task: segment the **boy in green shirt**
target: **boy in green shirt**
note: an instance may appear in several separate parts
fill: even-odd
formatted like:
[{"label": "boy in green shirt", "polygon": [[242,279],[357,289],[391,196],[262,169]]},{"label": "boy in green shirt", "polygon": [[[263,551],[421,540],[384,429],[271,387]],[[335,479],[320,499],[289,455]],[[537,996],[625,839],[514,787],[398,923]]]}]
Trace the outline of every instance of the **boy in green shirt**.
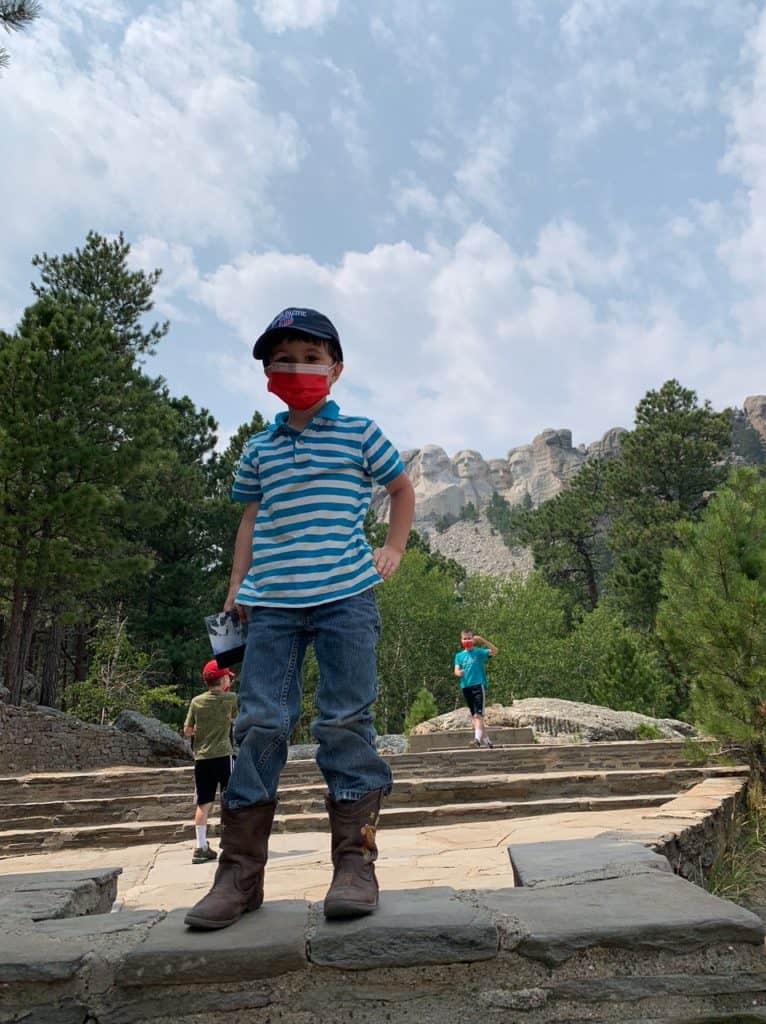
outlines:
[{"label": "boy in green shirt", "polygon": [[237,714],[237,696],[228,690],[234,674],[228,669],[220,669],[214,659],[203,667],[202,676],[207,692],[195,696],[190,703],[184,727],[184,736],[193,737],[196,799],[195,825],[196,843],[191,863],[202,863],[216,860],[217,854],[210,846],[207,840],[208,817],[219,785],[222,795],[230,778],[232,761],[231,726]]}]

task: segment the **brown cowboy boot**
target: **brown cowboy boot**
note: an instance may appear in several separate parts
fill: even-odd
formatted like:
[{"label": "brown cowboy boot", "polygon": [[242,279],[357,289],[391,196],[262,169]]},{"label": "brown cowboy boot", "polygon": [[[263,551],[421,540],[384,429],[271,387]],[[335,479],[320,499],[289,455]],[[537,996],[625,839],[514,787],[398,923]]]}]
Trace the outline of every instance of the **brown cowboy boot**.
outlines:
[{"label": "brown cowboy boot", "polygon": [[378,907],[378,886],[373,862],[377,859],[376,832],[382,794],[382,790],[376,790],[355,801],[336,802],[327,797],[325,802],[329,813],[332,836],[332,857],[334,872],[332,883],[324,902],[324,914],[327,919],[349,918],[369,914]]},{"label": "brown cowboy boot", "polygon": [[258,909],[263,901],[263,884],[268,845],[277,801],[236,809],[221,808],[221,852],[212,890],[186,913],[185,924],[189,927],[208,930],[224,928],[236,922],[245,912]]}]

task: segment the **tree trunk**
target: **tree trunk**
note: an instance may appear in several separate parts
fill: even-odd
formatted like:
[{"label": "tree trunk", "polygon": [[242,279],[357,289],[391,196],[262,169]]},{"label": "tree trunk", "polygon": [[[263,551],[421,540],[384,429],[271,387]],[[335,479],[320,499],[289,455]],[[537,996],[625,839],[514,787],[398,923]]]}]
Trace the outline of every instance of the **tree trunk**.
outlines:
[{"label": "tree trunk", "polygon": [[74,672],[74,681],[79,682],[84,681],[87,676],[88,665],[87,650],[87,641],[85,624],[81,621],[76,624],[75,633]]},{"label": "tree trunk", "polygon": [[[40,596],[39,590],[26,590],[26,597],[22,619],[21,635],[18,656],[19,676],[23,687],[25,673],[28,668],[36,619]],[[35,704],[39,699],[39,688],[35,696]]]},{"label": "tree trunk", "polygon": [[23,614],[23,589],[18,579],[14,584],[11,602],[11,609],[9,622],[4,673],[5,686],[11,691],[11,704],[20,705],[23,679],[23,672],[20,666],[20,656],[22,644]]},{"label": "tree trunk", "polygon": [[41,684],[40,705],[54,708],[58,706],[59,685],[58,670],[63,637],[63,628],[60,621],[57,610],[54,609],[41,676]]}]

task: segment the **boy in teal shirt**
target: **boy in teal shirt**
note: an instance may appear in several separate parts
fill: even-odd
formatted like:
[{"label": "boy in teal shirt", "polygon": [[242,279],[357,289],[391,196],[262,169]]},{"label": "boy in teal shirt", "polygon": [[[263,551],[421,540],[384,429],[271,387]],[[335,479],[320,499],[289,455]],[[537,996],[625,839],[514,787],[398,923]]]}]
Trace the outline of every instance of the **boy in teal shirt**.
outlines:
[{"label": "boy in teal shirt", "polygon": [[461,651],[456,654],[454,660],[454,673],[461,681],[461,691],[471,714],[474,728],[473,746],[492,748],[492,744],[485,732],[484,719],[485,693],[487,682],[485,667],[489,658],[495,656],[498,648],[471,630],[465,629],[461,633]]}]

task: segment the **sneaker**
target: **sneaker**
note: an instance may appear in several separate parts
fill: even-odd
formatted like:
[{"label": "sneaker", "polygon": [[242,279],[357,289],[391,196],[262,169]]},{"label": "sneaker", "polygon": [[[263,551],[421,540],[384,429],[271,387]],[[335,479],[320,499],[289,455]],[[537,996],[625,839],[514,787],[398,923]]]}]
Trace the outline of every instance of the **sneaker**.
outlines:
[{"label": "sneaker", "polygon": [[471,746],[476,748],[480,748],[481,746],[481,741],[475,738],[471,741]]},{"label": "sneaker", "polygon": [[487,748],[492,749],[494,745],[488,737],[485,737],[483,741],[483,745]]},{"label": "sneaker", "polygon": [[192,862],[193,864],[203,863],[217,860],[217,853],[207,844],[205,848],[196,848],[193,853]]}]

